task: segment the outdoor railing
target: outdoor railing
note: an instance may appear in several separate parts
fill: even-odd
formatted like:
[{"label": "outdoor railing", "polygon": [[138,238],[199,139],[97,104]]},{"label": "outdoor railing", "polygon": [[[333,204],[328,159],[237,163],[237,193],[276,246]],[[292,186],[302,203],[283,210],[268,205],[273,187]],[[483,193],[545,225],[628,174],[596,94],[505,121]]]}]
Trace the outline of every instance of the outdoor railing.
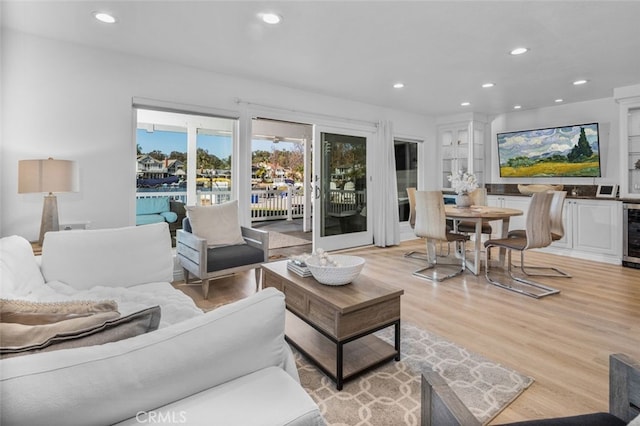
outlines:
[{"label": "outdoor railing", "polygon": [[[288,190],[251,190],[251,222],[286,219],[290,220],[303,217],[304,209],[304,191],[300,188],[292,188]],[[343,217],[359,213],[366,204],[366,196],[365,191],[347,190],[330,190],[328,208],[327,213],[332,216]],[[197,190],[197,196],[201,205],[219,204],[231,200],[231,191],[224,189],[212,190]],[[145,191],[136,193],[136,198],[168,197],[172,200],[179,201],[186,204],[186,191],[178,191],[169,190],[165,191]]]},{"label": "outdoor railing", "polygon": [[[304,207],[304,194],[302,189],[293,188],[289,190],[251,190],[251,222],[274,220],[299,218],[303,217]],[[231,200],[231,191],[227,190],[217,190],[197,190],[197,196],[200,205],[204,205],[219,204]],[[186,204],[187,191],[145,191],[136,193],[137,198],[169,197],[171,200],[178,201]]]},{"label": "outdoor railing", "polygon": [[362,211],[363,208],[366,204],[366,194],[364,190],[347,190],[331,189],[329,192],[329,196],[327,206],[327,214],[330,216],[343,217],[353,215]]}]

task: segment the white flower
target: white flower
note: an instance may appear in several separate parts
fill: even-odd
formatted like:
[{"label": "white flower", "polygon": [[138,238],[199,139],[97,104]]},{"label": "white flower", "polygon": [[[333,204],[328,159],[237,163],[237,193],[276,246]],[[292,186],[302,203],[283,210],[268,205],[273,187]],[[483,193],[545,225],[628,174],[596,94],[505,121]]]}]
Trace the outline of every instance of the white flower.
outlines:
[{"label": "white flower", "polygon": [[476,176],[472,173],[464,172],[461,170],[455,175],[449,175],[448,178],[452,185],[452,187],[457,194],[468,193],[478,188],[478,184]]}]

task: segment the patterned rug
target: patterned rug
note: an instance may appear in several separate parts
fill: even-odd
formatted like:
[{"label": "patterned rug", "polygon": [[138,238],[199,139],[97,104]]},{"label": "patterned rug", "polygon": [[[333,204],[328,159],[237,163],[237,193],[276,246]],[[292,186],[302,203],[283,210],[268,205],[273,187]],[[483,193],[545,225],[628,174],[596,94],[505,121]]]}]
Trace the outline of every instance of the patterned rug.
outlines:
[{"label": "patterned rug", "polygon": [[302,245],[311,244],[311,241],[300,238],[282,233],[273,231],[269,231],[269,249],[273,249],[289,247]]},{"label": "patterned rug", "polygon": [[[337,391],[334,383],[296,351],[294,353],[303,386],[319,406],[328,424],[333,426],[378,425],[420,425],[420,372],[423,367],[428,366],[441,375],[480,422],[486,424],[497,415],[533,383],[533,379],[516,372],[413,325],[402,322],[401,335],[401,361],[390,362],[352,381],[346,382],[341,393]],[[390,343],[393,339],[393,328],[388,328],[375,334]]]}]

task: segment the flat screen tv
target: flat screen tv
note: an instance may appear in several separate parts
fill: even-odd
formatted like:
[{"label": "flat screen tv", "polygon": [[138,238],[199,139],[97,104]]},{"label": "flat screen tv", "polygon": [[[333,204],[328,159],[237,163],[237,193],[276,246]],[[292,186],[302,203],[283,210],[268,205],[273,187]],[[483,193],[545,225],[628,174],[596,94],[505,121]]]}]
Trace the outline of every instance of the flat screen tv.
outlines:
[{"label": "flat screen tv", "polygon": [[498,151],[501,177],[601,177],[600,163],[599,132],[598,122],[585,124],[501,133],[497,134]]}]

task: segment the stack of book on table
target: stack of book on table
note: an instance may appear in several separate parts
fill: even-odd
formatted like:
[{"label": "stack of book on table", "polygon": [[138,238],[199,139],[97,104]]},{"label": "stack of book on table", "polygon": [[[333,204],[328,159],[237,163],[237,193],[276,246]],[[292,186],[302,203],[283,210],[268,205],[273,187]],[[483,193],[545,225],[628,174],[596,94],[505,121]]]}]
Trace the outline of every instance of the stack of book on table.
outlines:
[{"label": "stack of book on table", "polygon": [[307,277],[312,276],[312,275],[305,263],[297,261],[289,260],[287,262],[287,268],[298,275],[302,277]]}]

